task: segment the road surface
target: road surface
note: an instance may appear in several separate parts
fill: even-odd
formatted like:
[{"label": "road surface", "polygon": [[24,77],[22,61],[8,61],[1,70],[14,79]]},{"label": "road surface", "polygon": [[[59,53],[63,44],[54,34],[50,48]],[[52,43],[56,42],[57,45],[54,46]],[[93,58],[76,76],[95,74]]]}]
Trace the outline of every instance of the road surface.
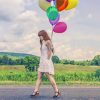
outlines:
[{"label": "road surface", "polygon": [[[54,94],[53,88],[50,86],[41,86],[40,89],[40,95],[36,97],[32,98],[30,96],[32,93],[34,86],[0,86],[0,100],[54,100],[54,98],[52,97]],[[61,97],[55,99],[58,100],[100,100],[100,88],[98,87],[93,87],[95,88],[89,87],[72,87],[60,86],[59,89],[61,91],[62,95]]]}]

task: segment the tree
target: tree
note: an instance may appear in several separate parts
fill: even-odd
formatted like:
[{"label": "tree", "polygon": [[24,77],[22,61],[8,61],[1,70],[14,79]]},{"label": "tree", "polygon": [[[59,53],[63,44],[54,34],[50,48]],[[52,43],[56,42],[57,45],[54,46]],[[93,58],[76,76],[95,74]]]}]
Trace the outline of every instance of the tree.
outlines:
[{"label": "tree", "polygon": [[53,63],[60,63],[60,60],[58,56],[52,56],[52,59]]},{"label": "tree", "polygon": [[74,65],[75,61],[73,60],[68,60],[64,59],[60,61],[62,62],[60,63],[65,64],[70,64]]},{"label": "tree", "polygon": [[24,63],[24,59],[22,58],[18,59],[16,59],[16,64],[19,65],[23,65]]},{"label": "tree", "polygon": [[96,55],[98,56],[95,56],[91,63],[93,65],[95,65],[100,66],[100,55]]},{"label": "tree", "polygon": [[24,59],[25,66],[26,70],[30,71],[34,71],[35,70],[35,66],[37,66],[38,68],[39,62],[39,57],[33,56],[26,56]]},{"label": "tree", "polygon": [[70,64],[74,65],[76,63],[74,62],[76,61],[72,60],[71,59]]},{"label": "tree", "polygon": [[70,60],[64,60],[63,64],[70,64]]},{"label": "tree", "polygon": [[100,69],[97,69],[95,73],[95,77],[99,78],[100,80]]},{"label": "tree", "polygon": [[5,65],[9,64],[9,59],[7,55],[4,55],[2,58],[1,63],[3,64],[7,64]]},{"label": "tree", "polygon": [[13,65],[14,63],[14,62],[10,57],[9,59],[9,65]]},{"label": "tree", "polygon": [[2,58],[0,56],[0,65],[2,62]]}]

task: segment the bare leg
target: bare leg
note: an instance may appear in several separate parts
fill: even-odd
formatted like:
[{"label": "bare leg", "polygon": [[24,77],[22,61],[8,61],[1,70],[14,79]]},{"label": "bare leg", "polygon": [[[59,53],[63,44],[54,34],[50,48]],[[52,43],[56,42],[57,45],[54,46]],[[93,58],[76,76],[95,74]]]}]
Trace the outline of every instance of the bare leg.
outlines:
[{"label": "bare leg", "polygon": [[42,73],[38,71],[38,77],[36,83],[34,92],[39,91],[39,88],[41,83],[42,77]]},{"label": "bare leg", "polygon": [[58,92],[58,88],[56,83],[52,75],[48,73],[45,73],[45,74],[51,83],[52,87],[53,87],[55,92]]}]

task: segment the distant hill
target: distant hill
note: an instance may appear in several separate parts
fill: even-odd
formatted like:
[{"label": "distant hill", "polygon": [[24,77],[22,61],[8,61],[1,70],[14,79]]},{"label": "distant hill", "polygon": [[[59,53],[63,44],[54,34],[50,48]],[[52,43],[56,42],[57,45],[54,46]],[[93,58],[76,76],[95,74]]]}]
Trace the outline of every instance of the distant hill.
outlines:
[{"label": "distant hill", "polygon": [[[5,55],[9,56],[7,57],[16,58],[23,58],[27,56],[35,56],[35,55],[23,53],[19,53],[7,52],[0,52],[0,57],[1,57]],[[37,55],[37,57],[38,57],[38,56]]]}]

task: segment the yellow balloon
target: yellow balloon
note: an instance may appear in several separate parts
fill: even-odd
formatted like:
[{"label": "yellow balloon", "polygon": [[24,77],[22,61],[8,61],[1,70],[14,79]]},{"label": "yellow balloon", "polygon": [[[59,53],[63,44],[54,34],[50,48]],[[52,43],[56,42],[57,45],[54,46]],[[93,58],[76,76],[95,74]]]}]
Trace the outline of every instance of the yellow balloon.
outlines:
[{"label": "yellow balloon", "polygon": [[78,3],[78,0],[68,0],[68,5],[66,9],[64,10],[69,10],[76,7]]},{"label": "yellow balloon", "polygon": [[51,6],[50,2],[49,2],[45,0],[39,0],[39,5],[41,9],[45,11]]}]

